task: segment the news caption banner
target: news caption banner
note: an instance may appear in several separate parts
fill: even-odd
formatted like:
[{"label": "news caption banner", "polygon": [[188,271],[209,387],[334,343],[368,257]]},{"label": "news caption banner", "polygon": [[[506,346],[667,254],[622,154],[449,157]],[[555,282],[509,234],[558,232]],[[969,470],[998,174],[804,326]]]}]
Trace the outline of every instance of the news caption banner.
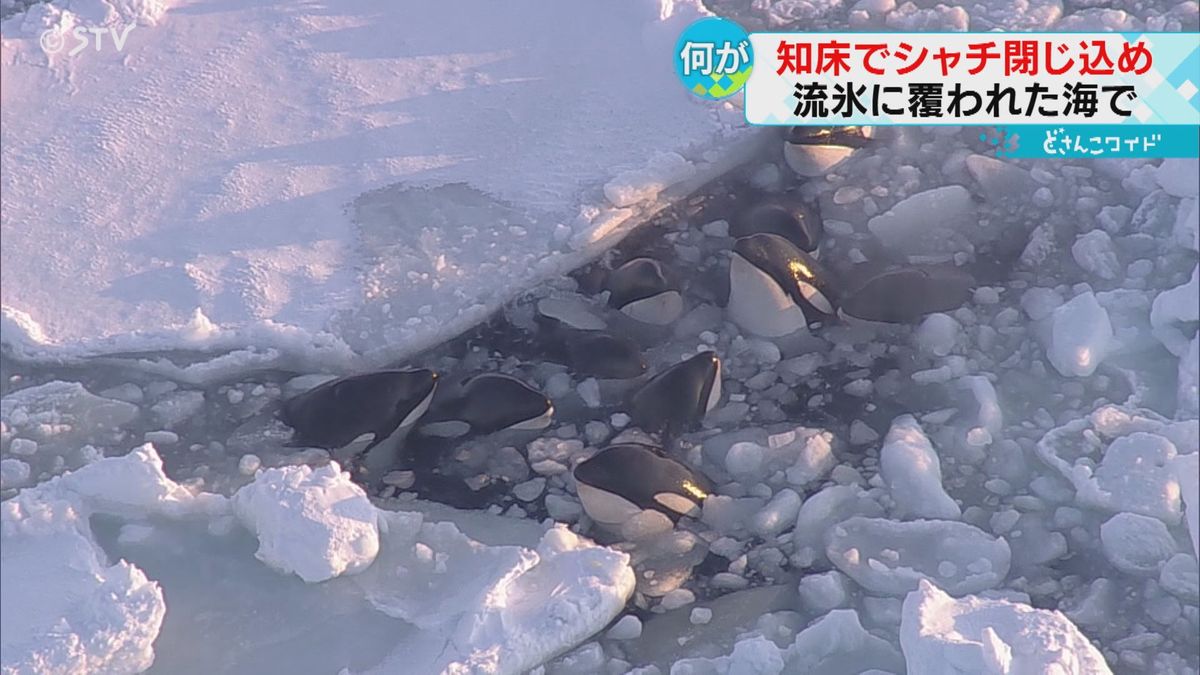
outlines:
[{"label": "news caption banner", "polygon": [[[726,19],[705,19],[690,26],[679,38],[675,58],[677,72],[694,95],[719,99],[745,89],[745,116],[749,124],[786,126],[887,125],[980,125],[982,140],[994,146],[997,154],[1012,157],[1200,157],[1200,33],[746,33]],[[715,22],[733,25],[716,31]]]}]

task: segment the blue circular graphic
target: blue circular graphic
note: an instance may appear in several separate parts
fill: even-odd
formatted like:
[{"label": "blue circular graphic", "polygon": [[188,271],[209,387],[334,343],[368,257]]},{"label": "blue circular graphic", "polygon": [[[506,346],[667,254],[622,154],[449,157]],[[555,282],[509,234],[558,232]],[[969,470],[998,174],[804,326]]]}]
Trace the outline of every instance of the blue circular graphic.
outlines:
[{"label": "blue circular graphic", "polygon": [[696,21],[683,31],[676,45],[674,58],[676,73],[686,88],[695,95],[707,99],[714,100],[731,96],[742,89],[752,70],[753,54],[748,34],[737,23],[717,16]]}]

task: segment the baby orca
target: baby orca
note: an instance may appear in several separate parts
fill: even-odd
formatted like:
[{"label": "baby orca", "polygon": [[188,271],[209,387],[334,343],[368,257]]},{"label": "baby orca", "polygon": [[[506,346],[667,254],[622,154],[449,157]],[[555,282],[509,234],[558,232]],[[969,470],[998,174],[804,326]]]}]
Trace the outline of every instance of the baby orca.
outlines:
[{"label": "baby orca", "polygon": [[609,379],[629,379],[640,377],[645,371],[647,367],[638,344],[627,338],[596,332],[588,332],[567,336],[566,347],[569,364],[574,371],[580,374]]},{"label": "baby orca", "polygon": [[823,222],[817,209],[801,201],[797,195],[786,195],[778,197],[769,197],[763,200],[756,200],[755,204],[741,213],[734,219],[731,229],[732,236],[740,238],[762,233],[776,234],[788,239],[799,248],[815,257],[823,234]]},{"label": "baby orca", "polygon": [[553,404],[546,396],[514,377],[498,373],[486,373],[474,377],[465,382],[457,395],[444,402],[440,402],[429,415],[430,423],[423,425],[420,432],[429,436],[452,437],[471,435],[483,435],[507,429],[520,430],[542,429],[550,425],[554,411]]},{"label": "baby orca", "polygon": [[792,127],[787,136],[784,147],[784,158],[789,167],[797,174],[804,177],[822,177],[850,156],[855,150],[866,146],[874,136],[874,128],[866,126],[813,127]]},{"label": "baby orca", "polygon": [[678,288],[668,279],[668,275],[659,261],[645,257],[631,260],[610,272],[605,286],[609,292],[609,304],[635,320],[654,325],[665,325],[671,323],[681,315],[683,310],[683,300]]},{"label": "baby orca", "polygon": [[904,267],[877,274],[848,294],[842,302],[841,310],[845,315],[862,320],[895,323],[911,322],[929,313],[949,311],[960,307],[970,296],[975,282],[971,275],[955,266],[929,266]]},{"label": "baby orca", "polygon": [[618,527],[644,510],[656,510],[676,521],[682,516],[699,517],[702,501],[712,492],[709,480],[681,463],[663,456],[652,447],[630,443],[610,446],[578,465],[573,472],[580,501],[591,519],[606,526]]},{"label": "baby orca", "polygon": [[778,235],[762,233],[736,240],[730,263],[730,287],[727,308],[733,321],[744,329],[761,336],[771,338],[785,336],[805,327],[811,321],[836,314],[831,275],[811,256],[797,248],[792,242]]},{"label": "baby orca", "polygon": [[381,443],[399,429],[411,426],[426,412],[436,389],[437,375],[431,369],[413,370],[388,370],[334,379],[287,400],[280,411],[280,419],[295,431],[289,445],[299,447],[315,447],[332,450],[344,447],[368,433],[373,437],[364,452]]},{"label": "baby orca", "polygon": [[721,367],[720,360],[715,352],[704,351],[655,375],[633,395],[630,401],[630,414],[635,423],[644,430],[650,432],[662,432],[672,435],[689,430],[717,405],[721,395]]}]

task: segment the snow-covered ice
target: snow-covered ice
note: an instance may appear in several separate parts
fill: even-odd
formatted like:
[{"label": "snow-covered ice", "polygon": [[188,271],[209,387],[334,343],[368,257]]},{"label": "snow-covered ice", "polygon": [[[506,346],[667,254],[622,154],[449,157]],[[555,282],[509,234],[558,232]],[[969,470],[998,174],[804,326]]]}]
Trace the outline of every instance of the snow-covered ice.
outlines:
[{"label": "snow-covered ice", "polygon": [[910,415],[904,415],[896,418],[884,441],[880,456],[880,471],[895,505],[896,514],[902,518],[957,519],[961,516],[961,509],[946,492],[942,486],[941,465],[937,454],[915,418]]},{"label": "snow-covered ice", "polygon": [[1176,552],[1175,540],[1163,522],[1157,519],[1131,513],[1120,513],[1113,516],[1101,525],[1100,534],[1102,549],[1107,559],[1118,569],[1128,574],[1141,576],[1158,577],[1162,567]]},{"label": "snow-covered ice", "polygon": [[826,534],[828,559],[865,589],[879,594],[902,595],[915,589],[921,579],[933,580],[952,594],[974,593],[996,587],[1007,576],[1012,556],[1008,542],[1002,538],[994,538],[970,524],[944,520],[893,521],[877,518],[853,517],[835,526]]},{"label": "snow-covered ice", "polygon": [[1083,292],[1054,310],[1051,319],[1051,335],[1047,350],[1047,358],[1057,371],[1064,376],[1090,376],[1106,357],[1113,344],[1113,329],[1106,309],[1099,304],[1093,292]]},{"label": "snow-covered ice", "polygon": [[408,513],[388,514],[388,535],[378,563],[356,578],[372,604],[383,613],[412,622],[441,638],[422,633],[400,643],[374,672],[522,672],[541,663],[598,631],[622,610],[636,583],[625,554],[599,547],[559,526],[547,531],[535,550],[511,546],[485,547],[464,536],[450,523],[426,523]]},{"label": "snow-covered ice", "polygon": [[[101,2],[37,5],[3,24],[3,62],[4,343],[30,356],[184,349],[237,350],[240,363],[315,362],[345,368],[369,352],[369,363],[394,362],[467,329],[521,290],[593,258],[656,210],[728,168],[754,149],[740,112],[729,103],[701,104],[678,85],[666,54],[684,25],[709,13],[697,2],[533,4],[517,8],[470,0],[403,13],[378,0],[362,0],[331,11],[264,4],[233,5]],[[45,53],[37,40],[45,28],[135,24],[121,52]],[[153,21],[138,10],[155,6]]]},{"label": "snow-covered ice", "polygon": [[1086,417],[1071,421],[1046,433],[1036,446],[1039,457],[1074,485],[1076,501],[1084,506],[1116,512],[1126,511],[1159,518],[1170,525],[1179,523],[1182,513],[1180,481],[1170,463],[1180,454],[1172,437],[1184,448],[1196,448],[1197,421],[1169,422],[1150,411],[1125,409],[1112,405],[1099,408]]},{"label": "snow-covered ice", "polygon": [[258,537],[260,544],[256,556],[265,563],[285,573],[294,573],[306,582],[312,583],[362,571],[373,562],[379,550],[377,511],[365,494],[335,462],[317,469],[305,466],[268,469],[258,474],[253,483],[240,489],[233,497],[233,509],[240,522]]},{"label": "snow-covered ice", "polygon": [[[212,672],[222,657],[222,649],[199,655],[179,635],[206,602],[223,607],[221,631],[250,630],[266,612],[280,611],[278,631],[300,639],[284,662],[303,663],[306,657],[327,664],[338,652],[321,654],[319,603],[350,620],[343,630],[362,630],[380,669],[389,670],[399,663],[416,664],[421,673],[460,668],[515,673],[537,665],[596,632],[621,611],[635,584],[627,555],[595,545],[562,528],[547,530],[534,550],[517,546],[488,546],[464,536],[453,523],[428,521],[421,513],[380,511],[331,463],[320,470],[294,466],[263,471],[232,500],[188,489],[166,478],[154,447],[144,446],[122,457],[102,459],[4,501],[4,617],[33,612],[27,621],[5,620],[3,633],[4,667],[27,665],[38,672],[139,672],[157,658],[151,646],[163,630],[158,649],[175,671]],[[306,587],[285,583],[283,574],[263,577],[252,547],[235,543],[254,534],[230,530],[234,514],[255,526],[267,561],[315,582],[358,568],[350,587],[334,579]],[[113,565],[87,520],[97,513],[147,525],[139,536],[120,537],[121,561]],[[511,530],[513,520],[484,514],[493,533]],[[411,629],[379,632],[389,616],[413,625]],[[240,668],[252,668],[256,658],[235,648]],[[197,524],[208,527],[208,534],[182,536]],[[237,597],[248,594],[262,604],[248,605]],[[148,572],[136,564],[145,559]]]},{"label": "snow-covered ice", "polygon": [[908,594],[904,602],[900,639],[909,672],[933,675],[958,675],[962,673],[1016,674],[1033,673],[1086,673],[1099,675],[1112,672],[1102,655],[1062,612],[1037,609],[1021,603],[970,596],[955,599],[929,581],[922,580],[918,589]]},{"label": "snow-covered ice", "polygon": [[142,672],[154,662],[153,644],[167,611],[161,588],[136,567],[123,560],[110,563],[91,537],[87,512],[77,503],[32,491],[0,504],[3,523],[0,572],[4,590],[1,602],[4,616],[0,656],[5,672],[19,673]]},{"label": "snow-covered ice", "polygon": [[764,508],[753,517],[751,524],[752,530],[757,534],[764,537],[774,536],[794,526],[798,514],[801,507],[801,497],[793,489],[785,489],[779,491]]},{"label": "snow-covered ice", "polygon": [[[19,390],[0,398],[0,418],[15,443],[19,440],[31,449],[28,454],[40,453],[60,455],[76,450],[88,439],[101,438],[118,432],[119,428],[139,415],[138,407],[127,402],[95,395],[76,382],[53,381]],[[29,441],[37,444],[30,448]]]}]

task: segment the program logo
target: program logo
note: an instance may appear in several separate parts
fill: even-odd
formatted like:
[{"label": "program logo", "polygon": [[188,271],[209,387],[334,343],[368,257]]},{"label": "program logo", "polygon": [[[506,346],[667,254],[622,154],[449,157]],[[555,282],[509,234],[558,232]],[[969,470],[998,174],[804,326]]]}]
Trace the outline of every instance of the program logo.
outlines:
[{"label": "program logo", "polygon": [[733,95],[742,89],[750,75],[753,63],[753,52],[748,33],[737,24],[729,20],[717,17],[698,20],[683,31],[675,47],[675,66],[677,75],[686,88],[696,96],[711,100],[721,99]]}]

